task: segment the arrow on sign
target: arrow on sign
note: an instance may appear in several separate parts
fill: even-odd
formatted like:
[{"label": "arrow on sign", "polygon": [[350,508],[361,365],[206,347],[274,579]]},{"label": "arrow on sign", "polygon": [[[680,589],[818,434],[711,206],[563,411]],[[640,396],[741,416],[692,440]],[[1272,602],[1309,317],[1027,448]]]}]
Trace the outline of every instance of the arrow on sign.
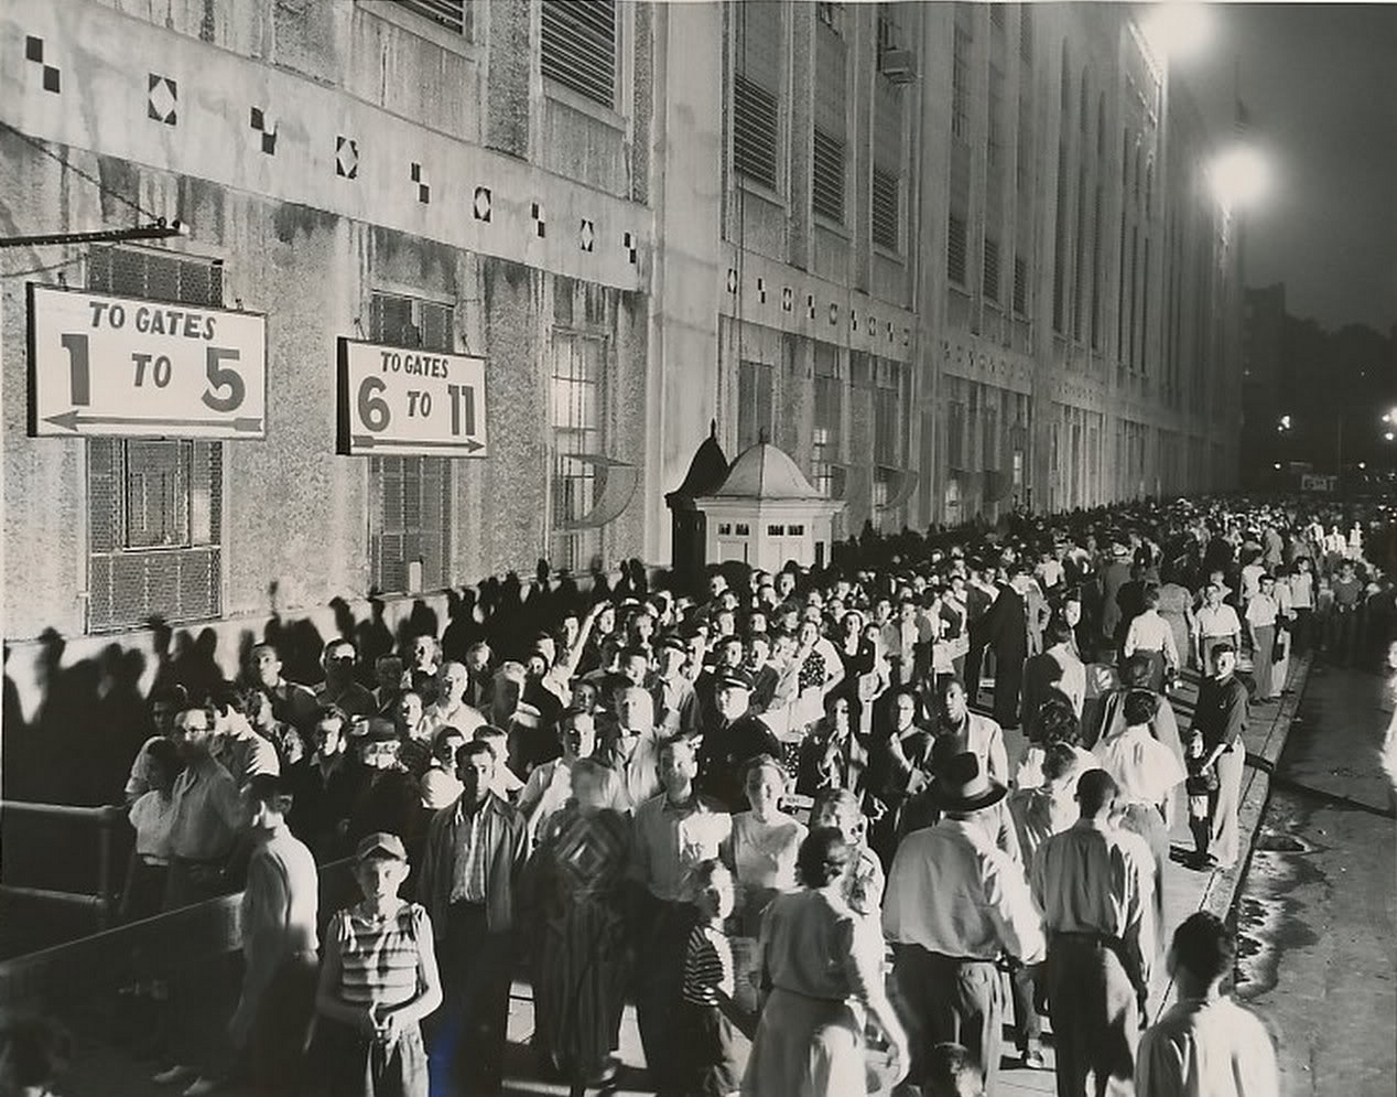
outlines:
[{"label": "arrow on sign", "polygon": [[484,444],[472,439],[467,439],[461,442],[452,443],[403,439],[380,439],[367,435],[355,435],[352,439],[355,448],[376,448],[409,447],[423,449],[463,449],[470,453],[474,453],[484,448]]},{"label": "arrow on sign", "polygon": [[46,417],[44,421],[74,432],[80,424],[223,428],[231,427],[237,432],[259,432],[262,427],[262,419],[253,417],[226,419],[199,419],[108,416],[84,414],[75,409],[58,415]]}]

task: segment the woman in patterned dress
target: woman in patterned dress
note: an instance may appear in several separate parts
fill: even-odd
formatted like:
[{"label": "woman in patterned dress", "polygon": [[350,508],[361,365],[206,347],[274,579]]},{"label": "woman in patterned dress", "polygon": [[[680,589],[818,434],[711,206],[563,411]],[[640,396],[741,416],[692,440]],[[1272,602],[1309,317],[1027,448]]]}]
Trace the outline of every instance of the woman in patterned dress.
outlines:
[{"label": "woman in patterned dress", "polygon": [[616,779],[614,772],[591,758],[576,760],[571,767],[572,800],[545,822],[529,871],[534,953],[535,1052],[578,1084],[599,1085],[611,1071],[610,1055],[616,1047],[624,999],[626,934],[621,901],[621,887],[629,857],[630,833],[628,818],[613,809]]}]

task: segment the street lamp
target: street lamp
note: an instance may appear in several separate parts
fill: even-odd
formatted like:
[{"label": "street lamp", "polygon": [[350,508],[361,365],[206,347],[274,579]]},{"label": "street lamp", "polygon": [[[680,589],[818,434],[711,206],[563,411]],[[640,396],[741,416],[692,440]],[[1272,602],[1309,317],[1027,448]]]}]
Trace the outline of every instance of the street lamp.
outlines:
[{"label": "street lamp", "polygon": [[1269,192],[1271,181],[1270,167],[1264,155],[1255,146],[1238,144],[1225,149],[1216,156],[1210,166],[1209,177],[1216,199],[1228,210],[1255,206]]},{"label": "street lamp", "polygon": [[1150,6],[1140,25],[1143,34],[1153,51],[1168,60],[1179,60],[1196,53],[1207,44],[1212,32],[1212,14],[1207,9],[1208,5],[1196,0],[1167,0]]}]

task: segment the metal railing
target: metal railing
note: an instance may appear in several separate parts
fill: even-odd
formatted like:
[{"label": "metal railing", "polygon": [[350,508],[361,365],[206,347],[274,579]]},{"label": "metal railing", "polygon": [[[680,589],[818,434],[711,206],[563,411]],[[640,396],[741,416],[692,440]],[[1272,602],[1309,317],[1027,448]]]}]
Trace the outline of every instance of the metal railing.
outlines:
[{"label": "metal railing", "polygon": [[13,897],[85,907],[96,910],[98,930],[108,928],[118,888],[114,880],[113,847],[116,831],[127,826],[127,812],[124,807],[114,806],[91,807],[0,799],[0,823],[7,817],[23,817],[84,822],[96,828],[98,866],[96,893],[72,892],[47,888],[0,884],[0,897]]}]

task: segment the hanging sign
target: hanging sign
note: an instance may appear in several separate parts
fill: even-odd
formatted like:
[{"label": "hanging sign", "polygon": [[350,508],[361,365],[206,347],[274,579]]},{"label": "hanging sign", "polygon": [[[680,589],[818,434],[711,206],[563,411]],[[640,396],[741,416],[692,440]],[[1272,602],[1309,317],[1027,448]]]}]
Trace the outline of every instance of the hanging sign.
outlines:
[{"label": "hanging sign", "polygon": [[341,337],[338,341],[338,452],[346,455],[480,457],[488,456],[485,420],[485,362],[483,358],[372,344]]},{"label": "hanging sign", "polygon": [[29,283],[28,292],[29,435],[34,436],[112,436],[187,438],[261,439],[266,436],[266,319],[259,314],[194,305],[152,301]]}]

